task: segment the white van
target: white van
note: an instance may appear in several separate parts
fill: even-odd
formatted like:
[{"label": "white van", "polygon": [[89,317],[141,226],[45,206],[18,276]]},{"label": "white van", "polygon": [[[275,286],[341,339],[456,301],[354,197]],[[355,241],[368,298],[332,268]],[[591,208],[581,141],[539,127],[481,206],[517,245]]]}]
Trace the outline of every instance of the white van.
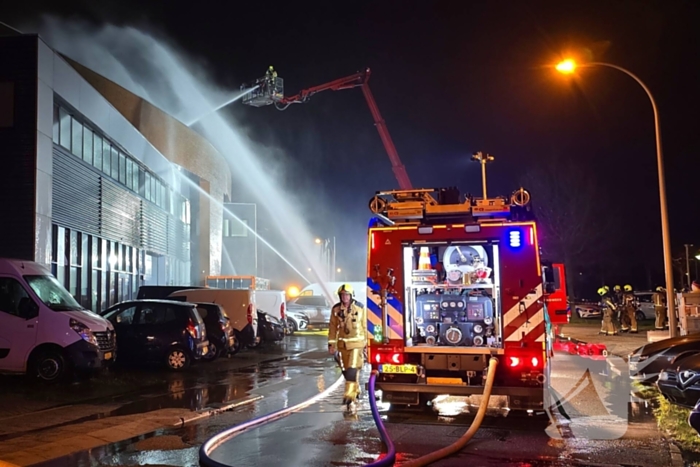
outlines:
[{"label": "white van", "polygon": [[243,345],[252,346],[259,342],[256,300],[256,294],[260,291],[250,290],[215,289],[209,288],[203,289],[194,289],[180,290],[170,294],[169,298],[195,303],[214,303],[222,306],[234,331],[236,339]]},{"label": "white van", "polygon": [[48,382],[59,380],[71,370],[82,371],[100,369],[115,359],[116,343],[114,328],[107,320],[81,306],[65,288],[42,266],[33,262],[0,258],[0,372],[15,373],[25,373]]},{"label": "white van", "polygon": [[366,306],[366,292],[367,286],[366,282],[328,282],[323,285],[325,285],[326,290],[325,292],[320,283],[312,283],[305,287],[300,291],[299,296],[303,296],[326,295],[326,291],[331,294],[331,297],[326,297],[334,304],[339,302],[339,298],[336,294],[339,287],[343,284],[349,284],[353,287],[355,294],[355,300]]},{"label": "white van", "polygon": [[285,291],[271,290],[257,290],[255,293],[255,300],[257,308],[258,309],[278,319],[284,324],[286,320],[286,295]]}]

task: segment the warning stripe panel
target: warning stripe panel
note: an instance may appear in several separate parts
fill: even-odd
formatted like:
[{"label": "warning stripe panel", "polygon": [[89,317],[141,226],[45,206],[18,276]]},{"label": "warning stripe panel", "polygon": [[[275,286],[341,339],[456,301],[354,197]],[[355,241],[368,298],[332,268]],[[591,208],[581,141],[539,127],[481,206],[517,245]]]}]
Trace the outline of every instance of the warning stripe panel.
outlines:
[{"label": "warning stripe panel", "polygon": [[542,304],[535,302],[530,307],[526,308],[521,311],[519,310],[518,314],[508,325],[504,326],[504,334],[509,335],[516,330],[521,326],[528,321],[531,321],[534,315],[540,312],[544,313],[544,309]]},{"label": "warning stripe panel", "polygon": [[532,331],[541,326],[544,330],[545,320],[544,311],[541,307],[536,313],[529,317],[529,320],[525,321],[522,325],[516,328],[515,327],[509,328],[510,333],[506,336],[504,328],[504,336],[506,341],[519,341],[523,339],[531,340],[528,336]]},{"label": "warning stripe panel", "polygon": [[521,305],[522,302],[525,309],[529,308],[533,303],[542,298],[543,294],[543,289],[542,284],[539,284],[532,293],[528,294],[520,300],[519,300],[504,313],[503,318],[504,327],[510,325],[511,322],[520,315]]}]

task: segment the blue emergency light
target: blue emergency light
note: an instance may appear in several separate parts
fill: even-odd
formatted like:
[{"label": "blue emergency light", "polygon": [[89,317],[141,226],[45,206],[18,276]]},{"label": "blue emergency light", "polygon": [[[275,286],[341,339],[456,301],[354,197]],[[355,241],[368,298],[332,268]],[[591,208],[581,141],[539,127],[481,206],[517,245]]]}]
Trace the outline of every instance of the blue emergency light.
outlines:
[{"label": "blue emergency light", "polygon": [[522,234],[521,230],[510,230],[508,233],[508,238],[509,246],[514,249],[517,249],[521,247],[523,243]]}]

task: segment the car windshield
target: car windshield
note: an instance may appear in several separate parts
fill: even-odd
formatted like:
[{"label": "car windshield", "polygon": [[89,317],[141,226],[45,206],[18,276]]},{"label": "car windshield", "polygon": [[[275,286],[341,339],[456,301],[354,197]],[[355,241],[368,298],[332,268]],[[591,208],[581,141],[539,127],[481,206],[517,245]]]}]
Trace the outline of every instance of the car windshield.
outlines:
[{"label": "car windshield", "polygon": [[34,276],[24,276],[24,278],[34,292],[45,305],[54,311],[72,311],[84,309],[74,298],[53,276],[47,275],[36,275]]}]

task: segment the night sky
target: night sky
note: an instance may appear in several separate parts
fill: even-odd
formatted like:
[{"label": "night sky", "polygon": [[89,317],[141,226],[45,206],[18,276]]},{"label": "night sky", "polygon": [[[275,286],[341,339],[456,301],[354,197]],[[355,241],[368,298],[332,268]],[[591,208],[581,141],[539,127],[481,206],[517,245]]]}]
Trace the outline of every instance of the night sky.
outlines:
[{"label": "night sky", "polygon": [[[622,66],[637,74],[651,88],[660,110],[674,251],[681,253],[684,243],[700,244],[697,187],[700,141],[695,114],[699,107],[700,3],[691,1],[550,1],[416,2],[405,1],[305,2],[137,2],[16,2],[0,7],[0,20],[15,26],[37,19],[42,13],[158,30],[207,67],[219,85],[232,90],[259,76],[272,64],[284,80],[287,94],[371,67],[370,86],[415,187],[459,186],[465,192],[480,193],[479,166],[469,160],[475,150],[493,154],[497,161],[489,167],[489,193],[506,195],[517,188],[522,174],[553,157],[570,159],[597,176],[605,202],[596,208],[601,219],[616,215],[608,236],[614,252],[604,275],[597,272],[590,282],[632,283],[641,289],[662,280],[661,243],[653,120],[650,103],[640,87],[623,73],[601,68],[584,69],[575,80],[558,75],[549,67],[569,52]],[[271,107],[257,109],[234,104],[226,109],[257,141],[282,148],[288,167],[283,184],[315,201],[310,219],[314,232],[339,238],[338,262],[361,278],[365,267],[362,258],[368,214],[367,202],[376,190],[396,188],[389,162],[360,89],[315,95],[309,103],[280,112]]]}]

